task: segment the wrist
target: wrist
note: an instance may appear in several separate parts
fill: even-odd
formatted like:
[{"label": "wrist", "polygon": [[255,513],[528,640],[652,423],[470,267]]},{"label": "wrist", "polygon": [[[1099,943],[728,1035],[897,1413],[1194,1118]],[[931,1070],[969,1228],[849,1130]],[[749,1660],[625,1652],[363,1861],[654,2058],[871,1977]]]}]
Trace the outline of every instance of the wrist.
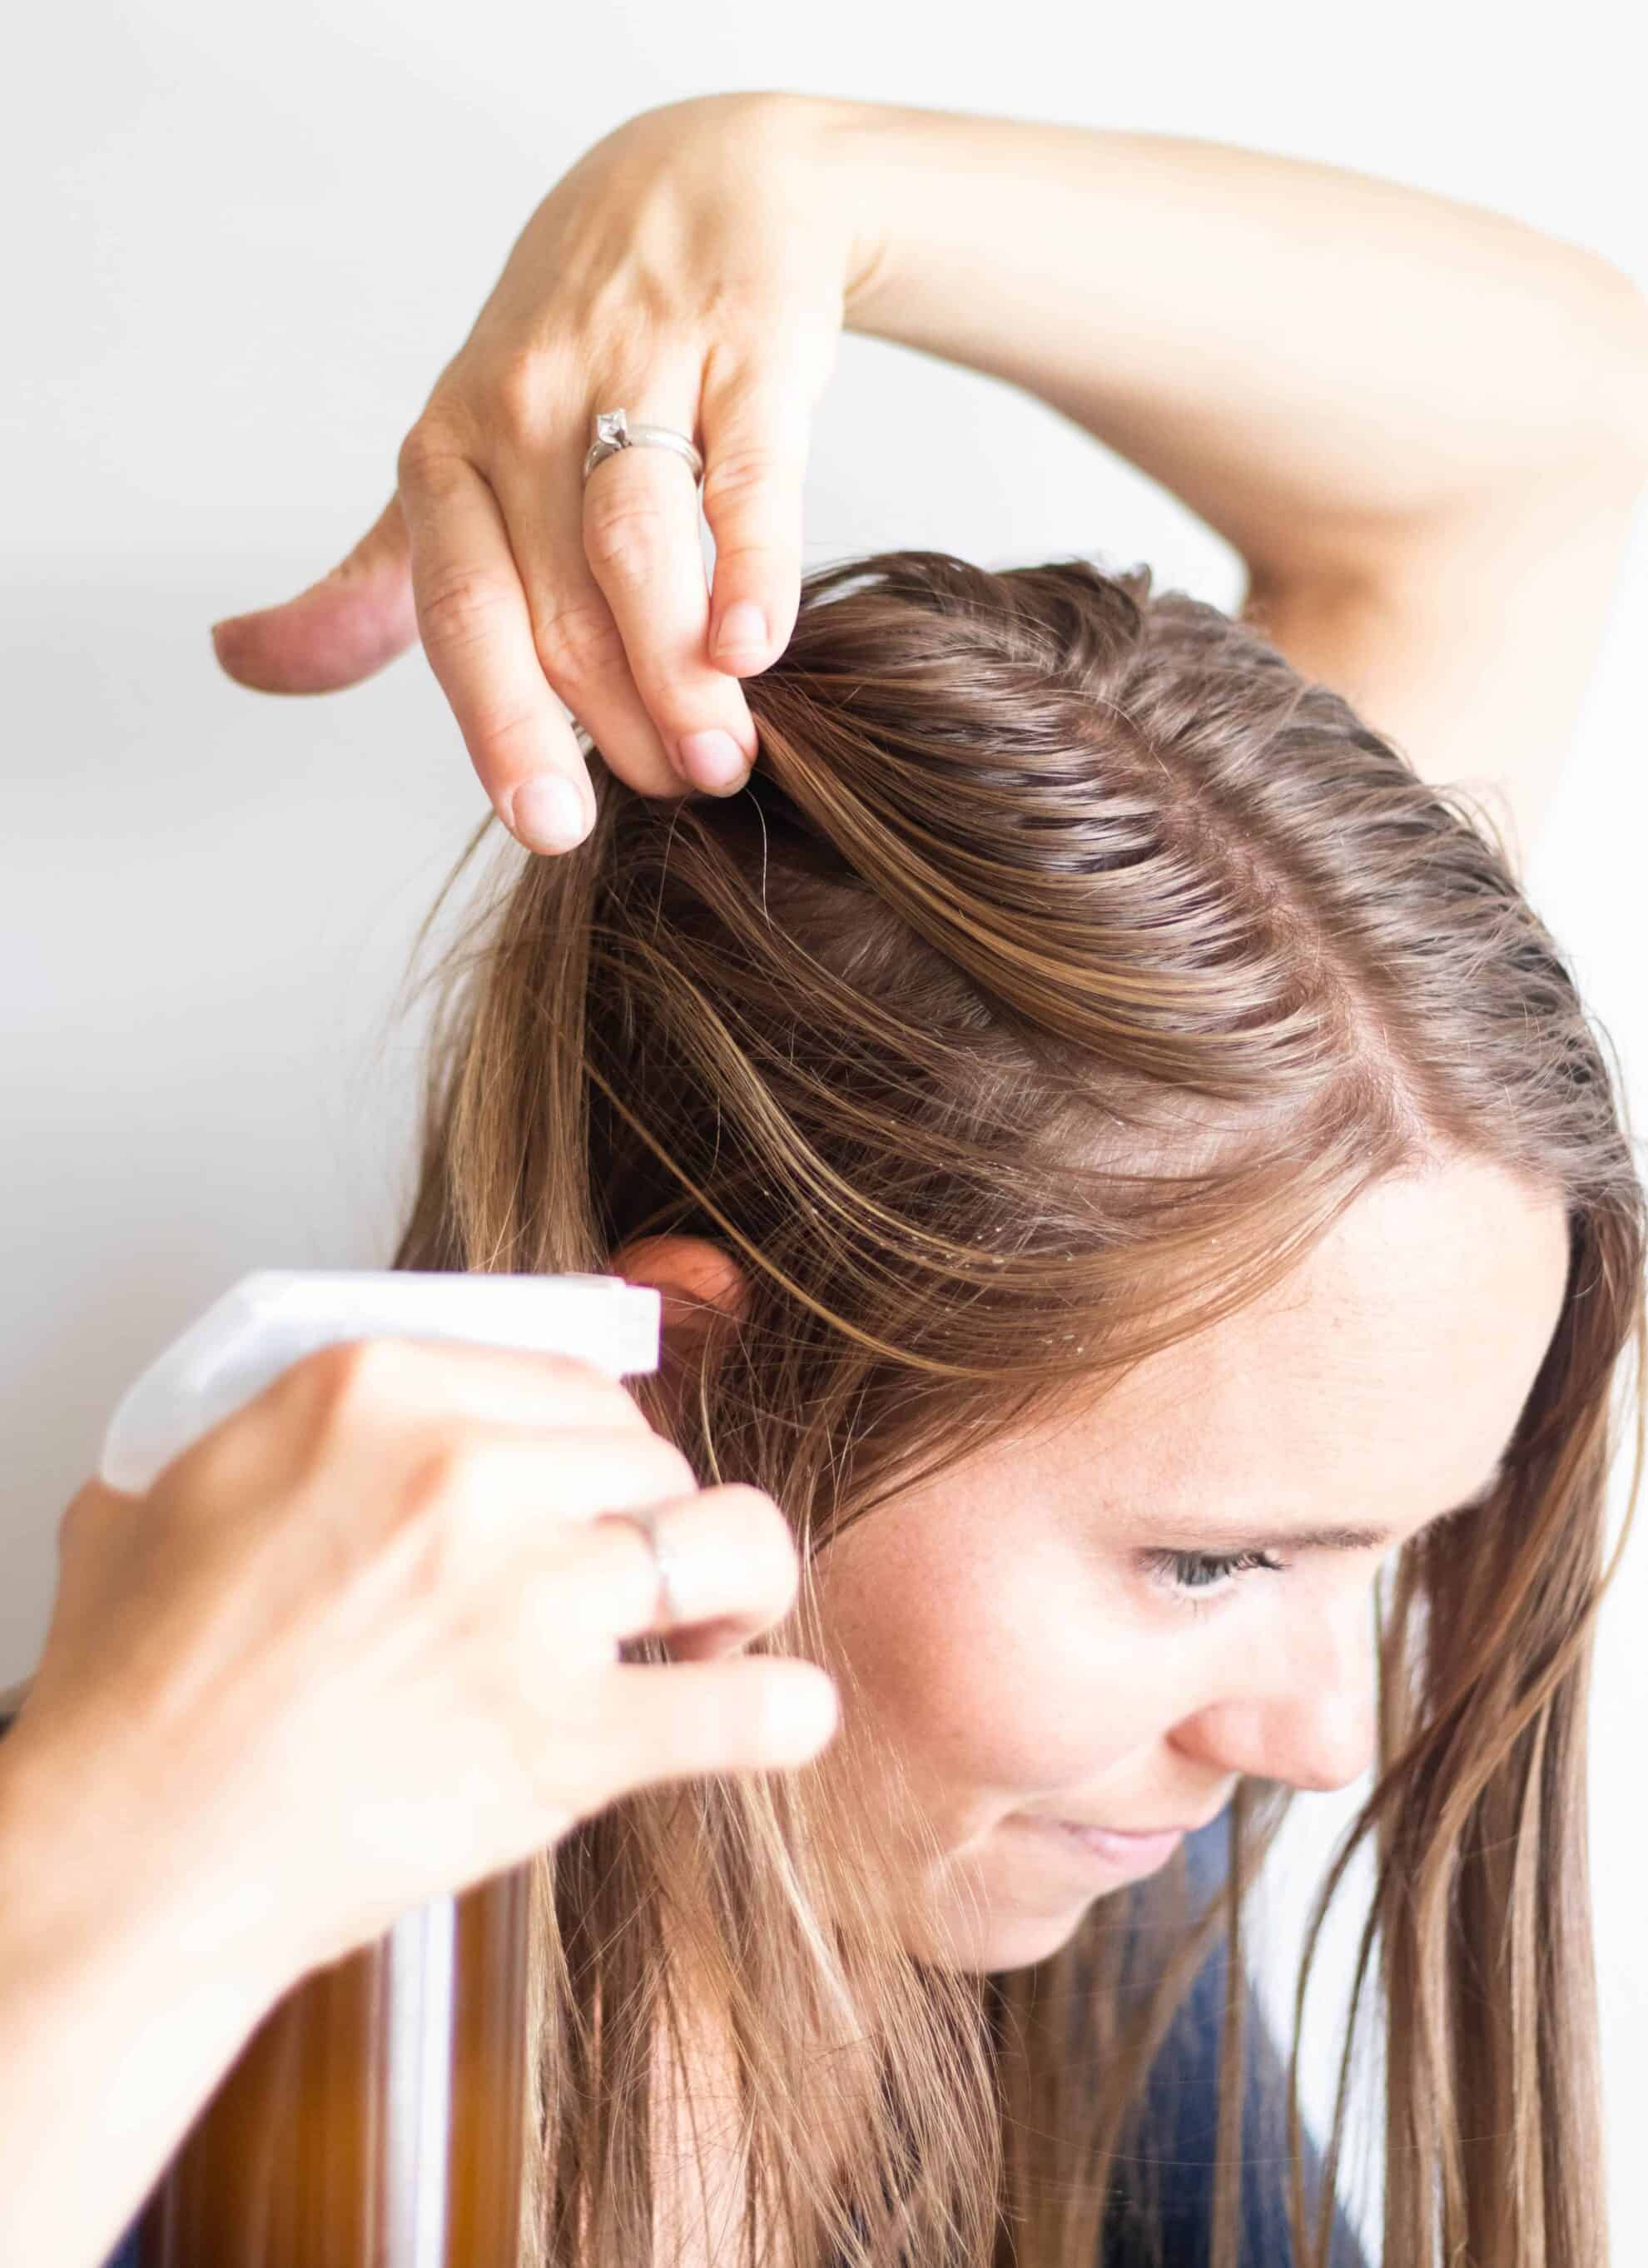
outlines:
[{"label": "wrist", "polygon": [[251,2015],[272,2004],[298,1972],[286,1948],[274,1888],[252,1871],[202,1860],[199,1837],[179,1837],[154,1806],[150,1786],[121,1770],[117,1754],[104,1747],[93,1760],[21,1721],[0,1742],[0,1931],[8,1955],[28,1949],[28,1968],[9,1972],[59,1979],[80,1970],[158,1971],[163,1987],[208,1991]]},{"label": "wrist", "polygon": [[782,177],[776,195],[792,194],[804,212],[827,211],[840,225],[844,328],[855,328],[854,311],[877,291],[887,248],[881,206],[872,189],[866,159],[865,122],[879,119],[884,131],[890,107],[784,89],[761,89],[709,93],[658,107],[673,114],[678,150],[681,127],[690,122],[718,155],[725,155],[731,136],[738,136],[737,170],[741,186],[754,181],[769,202],[773,198],[775,175]]},{"label": "wrist", "polygon": [[843,330],[875,333],[879,327],[874,312],[889,290],[893,210],[887,177],[877,173],[874,161],[901,112],[894,106],[808,94],[781,93],[761,96],[812,177],[811,196],[832,209],[842,226],[843,247]]}]

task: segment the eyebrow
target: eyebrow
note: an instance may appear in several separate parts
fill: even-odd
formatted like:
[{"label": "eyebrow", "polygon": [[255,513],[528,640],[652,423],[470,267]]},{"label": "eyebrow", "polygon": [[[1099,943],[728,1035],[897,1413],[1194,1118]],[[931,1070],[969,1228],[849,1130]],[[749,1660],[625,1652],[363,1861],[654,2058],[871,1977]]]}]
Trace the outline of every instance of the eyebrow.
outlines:
[{"label": "eyebrow", "polygon": [[[1256,1534],[1248,1527],[1209,1529],[1201,1521],[1186,1516],[1180,1523],[1187,1532],[1194,1528],[1199,1543],[1228,1543],[1252,1550],[1290,1549],[1298,1551],[1357,1551],[1391,1547],[1400,1540],[1390,1528],[1333,1526],[1274,1529]],[[1488,1476],[1469,1496],[1422,1524],[1428,1528],[1459,1514],[1482,1508],[1507,1476],[1508,1453],[1503,1453]],[[1174,1516],[1168,1515],[1167,1525],[1174,1525]]]}]

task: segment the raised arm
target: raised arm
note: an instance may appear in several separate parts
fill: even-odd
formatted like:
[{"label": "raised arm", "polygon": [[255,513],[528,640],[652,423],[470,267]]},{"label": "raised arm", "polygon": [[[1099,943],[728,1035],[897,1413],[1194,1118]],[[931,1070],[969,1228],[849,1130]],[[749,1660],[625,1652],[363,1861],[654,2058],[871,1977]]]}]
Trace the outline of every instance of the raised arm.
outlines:
[{"label": "raised arm", "polygon": [[[761,91],[696,97],[639,114],[584,155],[533,213],[480,316],[400,447],[397,496],[343,563],[294,598],[214,626],[219,660],[243,684],[310,692],[357,681],[421,635],[489,795],[525,843],[563,850],[592,823],[594,799],[563,703],[616,775],[643,794],[737,791],[757,741],[738,681],[769,666],[789,641],[800,600],[802,491],[811,422],[842,326],[971,365],[1036,393],[1168,487],[1237,548],[1251,571],[1247,610],[1291,659],[1339,688],[1432,780],[1497,783],[1527,827],[1544,800],[1590,668],[1635,496],[1648,468],[1648,301],[1601,258],[1487,211],[1341,170],[1211,143]],[[693,481],[673,448],[620,448],[582,484],[591,411],[617,407],[702,445],[702,509],[716,542],[714,591],[707,595]],[[575,790],[576,824],[550,826],[548,799]]]},{"label": "raised arm", "polygon": [[1541,815],[1592,665],[1636,497],[1648,474],[1648,299],[1604,259],[1496,213],[1350,171],[1208,141],[844,101],[828,106],[825,143],[865,249],[846,326],[1009,379],[1050,403],[1166,487],[1237,549],[1250,571],[1247,612],[1302,669],[1336,686],[1431,779],[1497,784],[1527,836]]}]

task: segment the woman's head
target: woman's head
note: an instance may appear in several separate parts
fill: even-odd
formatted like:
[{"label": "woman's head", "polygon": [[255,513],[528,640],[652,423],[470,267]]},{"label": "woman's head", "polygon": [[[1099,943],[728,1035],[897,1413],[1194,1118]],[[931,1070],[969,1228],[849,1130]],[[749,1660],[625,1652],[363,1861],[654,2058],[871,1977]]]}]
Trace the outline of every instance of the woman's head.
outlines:
[{"label": "woman's head", "polygon": [[[772,1783],[703,1783],[688,1804],[637,1796],[561,1846],[553,1889],[565,2021],[557,2067],[585,2099],[614,2036],[578,2031],[578,2001],[669,1970],[660,1907],[722,1992],[784,2196],[828,2206],[800,2102],[809,2044],[857,2023],[882,2058],[862,2123],[888,2196],[909,2190],[895,2136],[918,2137],[918,2224],[989,2228],[985,2110],[1000,2112],[1023,2262],[1072,2258],[1150,2052],[1218,1916],[1181,1916],[1182,1955],[1120,2007],[1125,1920],[1183,1898],[1177,1866],[1107,1896],[1018,1814],[1137,1827],[1206,1818],[1234,1793],[1233,1939],[1242,1878],[1273,1833],[1285,1786],[1337,1786],[1377,1762],[1362,1827],[1380,1842],[1374,1931],[1393,1989],[1394,2236],[1419,2260],[1436,2183],[1479,2255],[1514,2263],[1537,2169],[1509,2139],[1491,2168],[1449,2145],[1468,2102],[1489,2119],[1508,2086],[1537,2132],[1583,2140],[1585,1936],[1575,1886],[1583,1678],[1600,1574],[1612,1373],[1641,1328],[1643,1205],[1614,1083],[1559,954],[1459,798],[1425,786],[1338,698],[1213,608],[1077,561],[991,575],[941,554],[898,553],[811,577],[786,653],[746,688],[762,750],[748,789],[727,802],[650,803],[600,772],[596,828],[569,858],[521,865],[475,936],[438,1039],[426,1167],[400,1264],[535,1270],[608,1269],[688,1286],[660,1375],[633,1388],[710,1481],[752,1480],[791,1513],[808,1568],[795,1624],[771,1638],[842,1674],[843,1733],[815,1769]],[[1301,1526],[1385,1530],[1386,1544],[1292,1552],[1191,1612],[1157,1553],[1234,1552]],[[1462,1918],[1504,1955],[1504,2029],[1465,2014]],[[1586,2259],[1581,2206],[1537,2198],[1550,2268]],[[1013,2132],[1046,2129],[1056,2066],[1060,2104],[1044,2164]],[[620,2257],[623,2201],[585,2198]],[[1438,1521],[1505,1450],[1479,1508]],[[1083,2026],[1037,2015],[1049,1993],[1079,1998]],[[559,2184],[591,2162],[561,2136]],[[1377,1635],[1373,1570],[1394,1554]]]},{"label": "woman's head", "polygon": [[[938,1847],[911,1851],[905,1943],[925,1957],[997,1972],[1041,1960],[1067,1940],[1092,1902],[1161,1859],[1098,1863],[1047,1829],[1066,1819],[1129,1833],[1207,1824],[1245,1776],[1309,1790],[1344,1786],[1373,1764],[1377,1732],[1372,1603],[1375,1572],[1409,1537],[1487,1498],[1556,1327],[1568,1278],[1569,1233],[1563,1204],[1481,1161],[1459,1158],[1419,1177],[1384,1180],[1367,1189],[1281,1285],[1212,1328],[1163,1350],[1096,1397],[1078,1386],[1068,1410],[895,1497],[814,1557],[816,1612],[835,1665],[846,1665],[855,1698],[830,1768],[851,1771],[857,1802],[887,1811],[895,1792],[914,1793]],[[616,1270],[678,1298],[738,1307],[742,1273],[720,1246],[663,1236],[617,1255]]]}]

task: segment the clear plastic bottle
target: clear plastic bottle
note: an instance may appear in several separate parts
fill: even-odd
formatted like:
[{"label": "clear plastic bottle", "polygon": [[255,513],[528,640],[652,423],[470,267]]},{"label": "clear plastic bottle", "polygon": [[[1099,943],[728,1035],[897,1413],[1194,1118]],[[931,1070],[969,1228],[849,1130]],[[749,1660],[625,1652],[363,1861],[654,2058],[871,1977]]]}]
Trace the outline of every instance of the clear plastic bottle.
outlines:
[{"label": "clear plastic bottle", "polygon": [[[306,1976],[265,2017],[205,2105],[146,2203],[136,2228],[140,2268],[519,2268],[527,2096],[527,1955],[532,1867],[523,1864],[457,1896],[434,1900],[403,1915],[382,1939]],[[215,1306],[136,1382],[112,1419],[99,1469],[111,1486],[141,1491],[168,1461],[310,1348],[335,1340],[394,1334],[572,1351],[618,1377],[657,1369],[660,1300],[657,1292],[605,1276],[507,1277],[332,1272],[253,1275]]]}]

